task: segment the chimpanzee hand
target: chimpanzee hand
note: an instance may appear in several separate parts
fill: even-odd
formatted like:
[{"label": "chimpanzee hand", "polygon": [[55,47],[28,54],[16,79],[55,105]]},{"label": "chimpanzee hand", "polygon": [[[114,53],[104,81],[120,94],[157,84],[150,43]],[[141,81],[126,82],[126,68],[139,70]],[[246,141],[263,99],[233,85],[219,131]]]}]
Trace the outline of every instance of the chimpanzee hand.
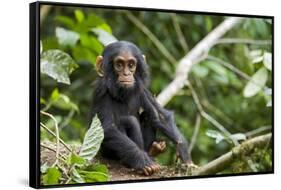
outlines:
[{"label": "chimpanzee hand", "polygon": [[148,165],[147,165],[143,168],[142,169],[143,174],[147,176],[149,176],[159,171],[160,171],[160,165],[158,163],[154,162],[152,164]]},{"label": "chimpanzee hand", "polygon": [[154,157],[158,155],[159,154],[164,152],[166,147],[166,143],[165,141],[161,141],[157,142],[159,141],[154,141],[151,146],[148,152],[149,155]]},{"label": "chimpanzee hand", "polygon": [[184,144],[187,142],[178,142],[176,152],[177,159],[179,159],[185,164],[186,164],[188,168],[198,168],[198,166],[194,164],[192,160],[190,155],[189,154],[187,149],[185,148],[188,147]]}]

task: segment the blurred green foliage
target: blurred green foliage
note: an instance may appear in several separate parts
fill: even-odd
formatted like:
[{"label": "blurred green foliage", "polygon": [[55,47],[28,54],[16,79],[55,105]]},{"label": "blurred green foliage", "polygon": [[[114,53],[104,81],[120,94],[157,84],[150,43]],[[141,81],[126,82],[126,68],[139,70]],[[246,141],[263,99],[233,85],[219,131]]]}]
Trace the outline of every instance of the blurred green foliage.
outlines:
[{"label": "blurred green foliage", "polygon": [[[89,127],[92,89],[92,83],[97,76],[94,67],[96,57],[100,54],[106,44],[117,39],[130,41],[136,44],[145,54],[151,73],[151,82],[150,89],[155,96],[164,89],[175,76],[175,70],[177,63],[171,63],[155,45],[153,41],[129,19],[126,11],[96,8],[83,8],[52,6],[50,12],[45,16],[41,25],[41,39],[43,50],[41,56],[44,57],[48,51],[62,51],[69,55],[73,61],[70,71],[66,73],[67,77],[61,80],[51,76],[46,71],[41,73],[41,87],[40,92],[42,109],[47,110],[55,116],[59,123],[61,138],[68,143],[81,144],[86,131]],[[272,121],[271,92],[272,85],[271,56],[271,43],[260,44],[255,42],[262,40],[272,41],[272,25],[271,20],[258,18],[247,18],[226,34],[223,38],[240,39],[250,39],[255,43],[222,43],[215,45],[208,54],[217,59],[207,58],[192,68],[189,79],[197,94],[205,112],[209,114],[232,134],[240,134],[239,140],[243,140],[249,131],[256,130],[263,126],[270,126],[267,132],[271,130]],[[141,23],[149,29],[176,60],[180,60],[193,47],[227,17],[209,15],[156,12],[146,11],[130,11]],[[206,163],[228,151],[233,145],[227,141],[223,141],[219,130],[211,133],[210,130],[217,130],[210,121],[203,118],[192,154],[194,162],[200,165]],[[196,117],[199,113],[189,88],[185,87],[170,101],[166,107],[174,111],[177,124],[187,139],[191,140],[194,130]],[[168,144],[168,148],[166,152],[157,158],[162,164],[170,164],[175,162],[175,151],[172,144]],[[266,159],[262,161],[252,158],[258,165],[259,171],[271,170],[271,159],[268,159],[271,150],[270,146],[265,154],[257,153]],[[54,128],[47,118],[40,118],[50,129]],[[42,130],[40,139],[53,138]],[[237,72],[216,60],[221,60],[239,71]],[[179,26],[183,39],[175,28]],[[71,66],[61,63],[62,68]],[[52,64],[51,60],[47,63]]]}]

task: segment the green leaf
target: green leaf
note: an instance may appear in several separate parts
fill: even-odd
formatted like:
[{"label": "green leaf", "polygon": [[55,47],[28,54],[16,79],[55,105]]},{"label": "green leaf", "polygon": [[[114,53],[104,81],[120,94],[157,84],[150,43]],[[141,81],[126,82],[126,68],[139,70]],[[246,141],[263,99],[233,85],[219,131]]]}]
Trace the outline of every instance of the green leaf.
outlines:
[{"label": "green leaf", "polygon": [[78,154],[72,153],[70,157],[70,164],[72,165],[76,165],[81,166],[85,164],[86,162],[86,160],[80,156],[76,155]]},{"label": "green leaf", "polygon": [[272,69],[272,54],[268,52],[265,52],[263,56],[263,61],[264,65],[267,69],[271,71]]},{"label": "green leaf", "polygon": [[78,66],[71,57],[67,54],[60,50],[49,50],[42,53],[41,58],[40,65],[41,63],[41,73],[42,73],[46,74],[59,82],[67,84],[70,84],[70,81],[69,76]]},{"label": "green leaf", "polygon": [[250,80],[245,87],[243,91],[244,98],[245,97],[251,97],[255,95],[265,86],[267,79],[268,75],[267,71],[265,67],[261,67],[251,78]]},{"label": "green leaf", "polygon": [[95,172],[83,171],[78,172],[82,175],[83,175],[83,176],[87,183],[88,182],[104,182],[109,180],[107,179],[109,179],[107,174],[100,172]]},{"label": "green leaf", "polygon": [[84,61],[89,62],[94,65],[95,65],[96,57],[95,53],[88,48],[80,45],[75,46],[72,50],[73,58],[74,56],[75,60],[80,61]]},{"label": "green leaf", "polygon": [[51,167],[53,168],[48,168],[46,173],[43,177],[43,184],[46,185],[54,185],[59,184],[59,180],[61,177],[61,172],[55,167]]},{"label": "green leaf", "polygon": [[83,177],[79,174],[75,167],[71,169],[71,177],[73,180],[74,181],[78,183],[85,183],[85,181]]},{"label": "green leaf", "polygon": [[47,164],[47,162],[46,162],[42,165],[41,165],[40,169],[41,173],[46,173],[49,167]]},{"label": "green leaf", "polygon": [[103,29],[105,31],[112,35],[112,31],[111,27],[107,24],[106,23],[102,23],[102,24],[97,26],[97,28]]},{"label": "green leaf", "polygon": [[101,54],[103,50],[103,45],[95,38],[97,37],[86,35],[81,35],[80,41],[82,46],[86,47],[96,52],[97,54]]},{"label": "green leaf", "polygon": [[59,15],[61,16],[57,16],[56,15],[55,20],[67,27],[71,29],[73,29],[75,27],[75,23],[74,22],[71,18],[66,16],[63,16]]},{"label": "green leaf", "polygon": [[41,55],[43,51],[43,47],[41,39],[40,41],[40,55]]},{"label": "green leaf", "polygon": [[216,139],[215,143],[216,141],[216,145],[217,144],[222,141],[225,137],[219,132],[215,130],[207,130],[206,133],[206,135],[212,138]]},{"label": "green leaf", "polygon": [[102,29],[98,28],[92,28],[91,31],[95,33],[98,37],[98,40],[105,46],[113,42],[116,42],[117,40],[114,36]]},{"label": "green leaf", "polygon": [[67,46],[71,46],[71,47],[75,46],[80,37],[79,34],[70,30],[65,29],[60,27],[57,27],[55,32],[56,34],[56,38],[57,36],[60,45]]},{"label": "green leaf", "polygon": [[83,21],[85,17],[82,11],[80,10],[75,10],[75,12],[74,13],[76,18],[79,23]]},{"label": "green leaf", "polygon": [[[224,135],[218,131],[214,130],[207,130],[206,133],[206,135],[212,138],[216,139],[216,144],[220,143],[222,140],[226,140],[230,139],[228,138]],[[233,139],[238,140],[236,141],[242,140],[246,140],[246,135],[242,133],[235,133],[237,134],[232,134],[231,137]]]},{"label": "green leaf", "polygon": [[87,17],[86,21],[87,25],[87,26],[91,27],[95,26],[94,27],[101,25],[105,22],[101,17],[99,17],[92,13],[90,13]]},{"label": "green leaf", "polygon": [[201,64],[197,64],[193,66],[191,71],[197,76],[201,78],[203,78],[207,76],[209,72],[209,69],[205,66],[199,65]]},{"label": "green leaf", "polygon": [[52,92],[52,93],[49,100],[51,104],[58,108],[66,110],[70,110],[72,109],[78,112],[79,112],[79,109],[77,105],[71,101],[69,97],[67,95],[60,93],[58,89],[56,87]]},{"label": "green leaf", "polygon": [[108,170],[106,166],[107,165],[99,164],[92,164],[90,165],[83,169],[83,170],[88,171],[94,171],[101,172],[107,174],[108,174]]},{"label": "green leaf", "polygon": [[103,140],[104,136],[103,127],[102,129],[101,123],[96,114],[95,117],[93,119],[90,127],[86,133],[79,155],[80,156],[87,160],[91,160],[94,158],[98,151]]},{"label": "green leaf", "polygon": [[236,139],[238,141],[242,140],[246,140],[246,135],[242,133],[237,133],[232,135],[231,134],[232,139]]}]

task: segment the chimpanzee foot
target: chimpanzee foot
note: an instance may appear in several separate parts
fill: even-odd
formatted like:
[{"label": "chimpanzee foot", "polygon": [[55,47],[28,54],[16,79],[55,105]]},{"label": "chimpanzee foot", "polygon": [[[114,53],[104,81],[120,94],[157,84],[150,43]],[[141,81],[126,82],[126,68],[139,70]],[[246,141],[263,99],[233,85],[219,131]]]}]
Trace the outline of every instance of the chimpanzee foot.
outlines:
[{"label": "chimpanzee foot", "polygon": [[165,151],[166,145],[165,141],[158,141],[160,142],[154,141],[151,146],[148,153],[149,155],[154,157],[161,153]]},{"label": "chimpanzee foot", "polygon": [[153,164],[146,166],[142,169],[142,171],[144,175],[149,176],[159,171],[160,171],[160,165],[156,163],[153,163]]}]

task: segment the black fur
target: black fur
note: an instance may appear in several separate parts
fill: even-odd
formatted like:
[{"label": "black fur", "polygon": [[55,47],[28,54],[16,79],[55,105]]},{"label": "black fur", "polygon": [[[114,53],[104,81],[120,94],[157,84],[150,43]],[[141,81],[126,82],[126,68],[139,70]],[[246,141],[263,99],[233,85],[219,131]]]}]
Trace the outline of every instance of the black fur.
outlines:
[{"label": "black fur", "polygon": [[[153,141],[156,141],[156,131],[160,131],[175,143],[182,142],[178,150],[183,161],[188,161],[190,157],[187,152],[187,143],[176,126],[173,117],[173,113],[159,106],[154,98],[147,89],[149,79],[148,68],[140,50],[132,43],[124,41],[119,41],[106,46],[103,53],[103,60],[102,64],[105,76],[96,78],[93,100],[92,111],[92,117],[97,113],[103,127],[105,137],[102,145],[102,149],[104,154],[109,157],[119,160],[124,164],[133,168],[140,169],[150,165],[154,162],[153,158],[148,155],[148,151]],[[133,87],[129,88],[124,88],[117,83],[117,74],[114,72],[112,60],[123,51],[130,51],[137,60],[137,67],[135,75],[135,83]]]}]

